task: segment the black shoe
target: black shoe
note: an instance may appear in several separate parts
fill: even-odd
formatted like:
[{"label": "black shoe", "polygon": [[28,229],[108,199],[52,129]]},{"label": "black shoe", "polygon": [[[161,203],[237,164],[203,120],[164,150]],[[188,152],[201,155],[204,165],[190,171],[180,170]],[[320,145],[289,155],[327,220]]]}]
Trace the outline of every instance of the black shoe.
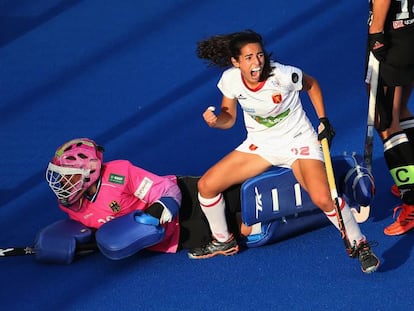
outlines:
[{"label": "black shoe", "polygon": [[220,242],[216,240],[211,241],[211,242],[203,247],[191,249],[188,253],[189,258],[194,259],[200,259],[209,258],[218,255],[223,255],[227,256],[236,254],[238,252],[239,248],[236,241],[232,234],[229,239],[225,242]]},{"label": "black shoe", "polygon": [[376,255],[372,252],[370,244],[366,241],[361,241],[358,245],[354,247],[354,253],[356,258],[357,256],[360,262],[362,271],[365,273],[371,273],[376,271],[380,264],[380,262]]}]

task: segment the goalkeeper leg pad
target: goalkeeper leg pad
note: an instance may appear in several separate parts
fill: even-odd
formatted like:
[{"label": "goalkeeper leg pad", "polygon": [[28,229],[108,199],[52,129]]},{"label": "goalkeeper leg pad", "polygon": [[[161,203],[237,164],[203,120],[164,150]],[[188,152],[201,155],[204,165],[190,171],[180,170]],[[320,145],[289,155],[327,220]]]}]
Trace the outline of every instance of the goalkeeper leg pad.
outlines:
[{"label": "goalkeeper leg pad", "polygon": [[345,199],[349,206],[353,206],[357,205],[362,206],[370,206],[373,200],[375,193],[375,184],[373,176],[366,166],[366,164],[362,156],[357,154],[353,154],[351,155],[337,156],[332,158],[338,190],[338,191]]},{"label": "goalkeeper leg pad", "polygon": [[[276,167],[264,173],[249,179],[241,185],[241,211],[243,223],[249,226],[260,223],[261,233],[248,236],[246,243],[248,247],[254,247],[282,240],[290,236],[298,234],[307,230],[314,229],[328,223],[324,214],[312,202],[306,191],[300,187],[290,169]],[[372,202],[375,190],[374,180],[367,168],[361,156],[353,154],[337,156],[332,159],[339,193],[345,197],[346,201],[351,205],[358,204],[362,206],[367,206]]]},{"label": "goalkeeper leg pad", "polygon": [[249,226],[259,222],[266,223],[272,220],[276,220],[286,216],[296,215],[305,211],[314,210],[319,210],[312,202],[309,196],[305,190],[301,188],[299,184],[296,180],[291,169],[276,167],[255,177],[249,179],[242,184],[241,189],[241,207],[243,223]]},{"label": "goalkeeper leg pad", "polygon": [[58,221],[42,229],[37,235],[35,242],[35,257],[37,261],[48,263],[65,264],[70,264],[73,260],[75,256],[77,244],[81,244],[91,242],[93,239],[93,235],[91,229],[74,220],[68,219]]},{"label": "goalkeeper leg pad", "polygon": [[126,215],[113,219],[100,227],[96,233],[96,239],[99,250],[108,258],[114,260],[118,260],[123,259],[132,255],[143,249],[161,242],[165,235],[165,229],[159,225],[159,220],[156,218],[140,211],[135,211]]},{"label": "goalkeeper leg pad", "polygon": [[323,227],[330,224],[325,215],[316,210],[303,213],[300,217],[288,217],[277,220],[274,220],[267,223],[261,223],[261,231],[256,234],[251,234],[244,239],[244,243],[246,247],[251,248],[257,247],[268,244],[275,243],[306,232]]}]

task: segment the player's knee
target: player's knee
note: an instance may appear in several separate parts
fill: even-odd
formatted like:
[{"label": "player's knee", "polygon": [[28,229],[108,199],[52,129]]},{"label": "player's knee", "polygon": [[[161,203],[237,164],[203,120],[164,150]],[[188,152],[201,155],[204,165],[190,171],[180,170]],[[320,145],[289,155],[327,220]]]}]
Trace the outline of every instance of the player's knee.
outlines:
[{"label": "player's knee", "polygon": [[205,192],[205,187],[206,189],[205,183],[206,185],[205,180],[204,176],[202,177],[198,180],[197,185],[198,192],[203,193]]},{"label": "player's knee", "polygon": [[310,194],[310,197],[314,205],[315,205],[325,212],[331,211],[332,210],[333,202],[330,194],[329,193],[329,192],[322,191],[318,191],[318,192]]},{"label": "player's knee", "polygon": [[216,195],[219,191],[216,191],[216,189],[214,189],[212,182],[213,182],[210,178],[206,176],[202,176],[197,183],[198,191],[203,197],[207,197]]}]

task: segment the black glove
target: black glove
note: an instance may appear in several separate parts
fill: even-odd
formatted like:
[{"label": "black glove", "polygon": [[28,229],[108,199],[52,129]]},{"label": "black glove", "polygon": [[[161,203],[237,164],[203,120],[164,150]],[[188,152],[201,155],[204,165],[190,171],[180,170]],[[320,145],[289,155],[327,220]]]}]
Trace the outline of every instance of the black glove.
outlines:
[{"label": "black glove", "polygon": [[156,202],[152,204],[151,204],[144,212],[158,219],[160,219],[163,211],[164,210],[164,206],[160,203]]},{"label": "black glove", "polygon": [[162,224],[167,222],[171,222],[172,218],[174,217],[169,209],[162,204],[158,202],[155,202],[147,208],[144,212],[158,219],[159,219],[161,225]]},{"label": "black glove", "polygon": [[335,135],[335,132],[328,119],[329,118],[323,117],[319,119],[320,121],[320,123],[318,127],[318,140],[321,141],[325,138],[328,140],[328,144],[330,147],[331,143],[331,142]]},{"label": "black glove", "polygon": [[388,48],[389,48],[388,40],[383,32],[379,32],[379,33],[368,34],[369,44],[369,48],[370,50],[378,61],[382,62],[385,60]]}]

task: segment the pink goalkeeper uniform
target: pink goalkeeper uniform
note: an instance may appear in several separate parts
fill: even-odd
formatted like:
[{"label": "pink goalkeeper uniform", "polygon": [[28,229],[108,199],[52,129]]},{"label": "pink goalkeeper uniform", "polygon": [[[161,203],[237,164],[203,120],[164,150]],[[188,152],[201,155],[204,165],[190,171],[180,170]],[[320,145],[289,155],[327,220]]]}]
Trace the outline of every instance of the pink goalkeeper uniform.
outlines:
[{"label": "pink goalkeeper uniform", "polygon": [[[89,198],[83,198],[80,202],[79,212],[76,208],[66,208],[60,204],[59,206],[70,218],[83,224],[88,227],[99,229],[100,226],[114,218],[119,217],[137,210],[145,210],[152,204],[162,197],[171,197],[181,206],[181,193],[176,181],[176,176],[159,176],[133,165],[128,160],[115,160],[104,164],[101,173],[101,178],[98,183],[97,191],[93,197]],[[165,229],[165,238],[158,244],[150,247],[147,249],[163,252],[176,252],[178,245],[180,228],[177,215],[171,222],[162,225]]]},{"label": "pink goalkeeper uniform", "polygon": [[270,63],[273,68],[272,75],[255,89],[249,88],[244,82],[239,68],[233,67],[224,71],[217,85],[224,96],[231,99],[237,99],[243,111],[245,124],[247,132],[247,139],[236,149],[243,152],[258,154],[269,161],[272,165],[289,167],[297,158],[306,158],[323,160],[323,155],[318,141],[316,132],[304,111],[300,100],[299,93],[302,89],[302,71],[296,67],[284,65],[276,62]]}]

